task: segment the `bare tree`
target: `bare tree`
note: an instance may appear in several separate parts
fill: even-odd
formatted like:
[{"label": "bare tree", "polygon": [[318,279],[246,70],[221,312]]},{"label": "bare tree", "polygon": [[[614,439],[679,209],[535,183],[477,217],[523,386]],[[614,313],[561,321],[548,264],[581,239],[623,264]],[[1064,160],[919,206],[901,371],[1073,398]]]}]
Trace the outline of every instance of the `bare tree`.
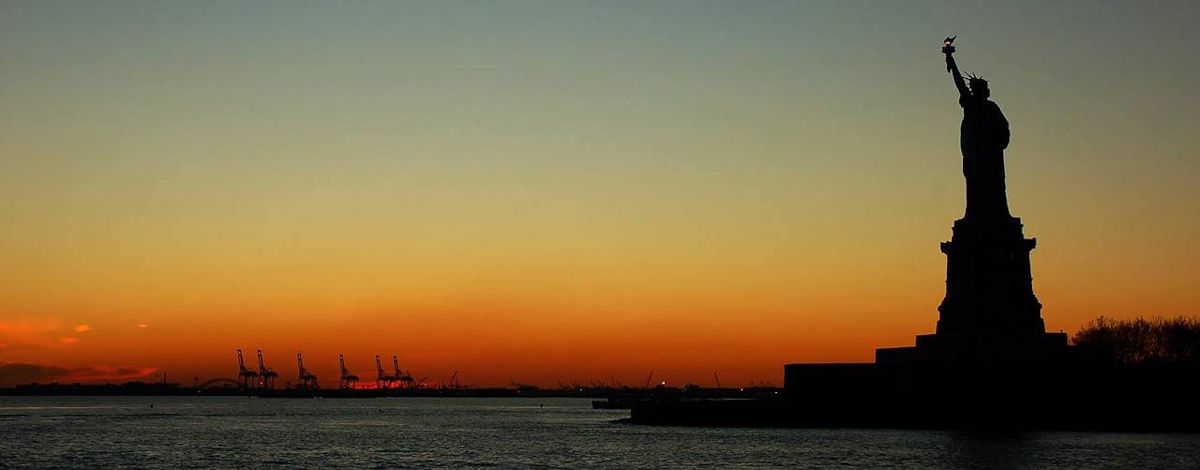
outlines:
[{"label": "bare tree", "polygon": [[1078,331],[1073,339],[1074,344],[1090,354],[1113,362],[1129,364],[1146,363],[1180,363],[1200,364],[1200,317],[1181,317],[1148,319],[1114,320],[1102,316],[1090,322]]}]

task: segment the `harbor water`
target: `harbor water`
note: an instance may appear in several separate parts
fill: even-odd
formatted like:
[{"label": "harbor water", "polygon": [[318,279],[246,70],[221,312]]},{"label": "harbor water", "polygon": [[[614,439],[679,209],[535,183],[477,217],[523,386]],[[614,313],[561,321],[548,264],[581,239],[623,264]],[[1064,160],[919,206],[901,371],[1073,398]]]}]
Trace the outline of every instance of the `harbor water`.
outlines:
[{"label": "harbor water", "polygon": [[842,429],[783,429],[652,427],[618,423],[628,410],[593,410],[586,399],[512,398],[265,399],[238,397],[9,397],[0,397],[0,467],[333,467],[605,467],[636,468],[713,466],[717,467],[986,468],[1194,468],[1200,461],[1200,434],[1070,433],[991,433],[942,431]]}]

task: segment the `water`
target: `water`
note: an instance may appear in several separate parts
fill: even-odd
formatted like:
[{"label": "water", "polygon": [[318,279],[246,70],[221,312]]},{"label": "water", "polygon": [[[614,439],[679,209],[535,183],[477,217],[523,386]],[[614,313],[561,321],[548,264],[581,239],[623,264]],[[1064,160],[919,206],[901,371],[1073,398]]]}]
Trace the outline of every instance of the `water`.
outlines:
[{"label": "water", "polygon": [[230,397],[0,397],[0,466],[31,467],[277,467],[304,466],[337,467],[457,467],[480,466],[521,467],[757,467],[1066,468],[1071,467],[1194,468],[1200,465],[1200,435],[1085,433],[984,434],[946,431],[811,429],[739,429],[648,427],[612,423],[628,411],[591,409],[588,399],[522,399],[404,398],[382,399],[257,399]]}]

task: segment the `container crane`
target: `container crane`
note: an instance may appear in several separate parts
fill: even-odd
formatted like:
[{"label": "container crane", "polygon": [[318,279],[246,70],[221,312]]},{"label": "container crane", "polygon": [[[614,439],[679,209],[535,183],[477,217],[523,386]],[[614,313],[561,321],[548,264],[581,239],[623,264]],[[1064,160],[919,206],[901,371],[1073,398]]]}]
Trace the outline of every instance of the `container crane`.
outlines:
[{"label": "container crane", "polygon": [[397,380],[395,376],[387,374],[383,368],[380,355],[376,355],[375,360],[377,368],[377,380],[376,385],[378,389],[386,389],[393,388],[397,385]]},{"label": "container crane", "polygon": [[302,353],[297,353],[297,360],[299,371],[299,378],[298,387],[302,389],[313,390],[319,389],[319,387],[316,376],[310,373],[305,367],[303,362]]},{"label": "container crane", "polygon": [[415,382],[410,372],[401,370],[399,366],[398,355],[394,354],[393,357],[394,374],[393,376],[400,386],[404,388],[415,388]]},{"label": "container crane", "polygon": [[343,390],[354,389],[359,380],[359,376],[350,374],[345,365],[344,357],[341,353],[337,356],[339,360],[340,376],[339,388]]},{"label": "container crane", "polygon": [[237,350],[237,355],[239,370],[239,387],[245,391],[253,387],[251,386],[257,385],[259,374],[253,370],[245,367],[243,353],[239,347]]},{"label": "container crane", "polygon": [[265,366],[264,355],[262,349],[257,349],[257,357],[259,369],[259,386],[264,389],[268,389],[273,390],[279,373]]}]

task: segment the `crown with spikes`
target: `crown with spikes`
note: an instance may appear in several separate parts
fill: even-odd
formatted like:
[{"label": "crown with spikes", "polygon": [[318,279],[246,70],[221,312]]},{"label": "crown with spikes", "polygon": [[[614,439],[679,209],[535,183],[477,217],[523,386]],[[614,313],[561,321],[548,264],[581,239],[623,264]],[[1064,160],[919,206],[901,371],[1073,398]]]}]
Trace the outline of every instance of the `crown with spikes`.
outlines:
[{"label": "crown with spikes", "polygon": [[981,76],[976,75],[972,73],[967,72],[966,74],[969,81],[973,86],[976,84],[981,84],[986,85],[988,82]]}]

